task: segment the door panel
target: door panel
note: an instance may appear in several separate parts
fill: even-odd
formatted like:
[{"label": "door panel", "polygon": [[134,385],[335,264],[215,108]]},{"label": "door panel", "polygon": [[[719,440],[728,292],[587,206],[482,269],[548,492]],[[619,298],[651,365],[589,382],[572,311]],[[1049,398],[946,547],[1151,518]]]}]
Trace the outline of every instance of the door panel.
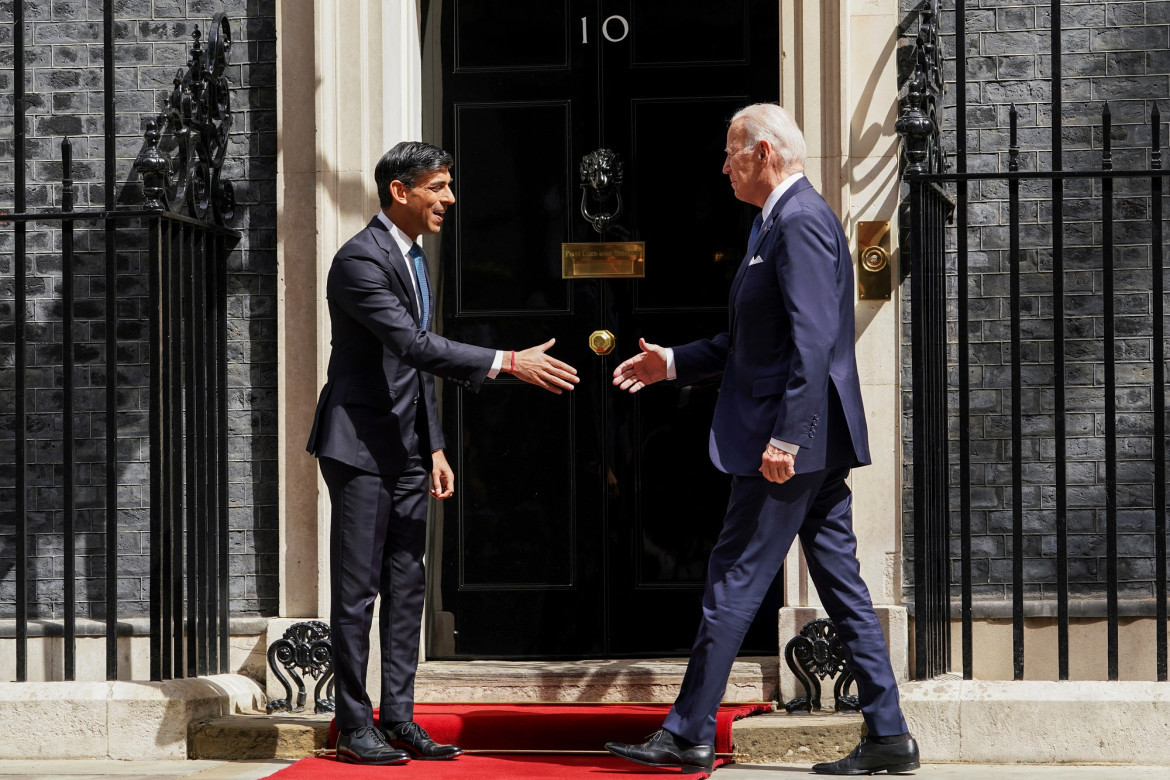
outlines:
[{"label": "door panel", "polygon": [[455,18],[454,69],[458,72],[492,70],[561,69],[569,66],[569,0],[467,0],[451,3],[451,12]]},{"label": "door panel", "polygon": [[[459,534],[463,549],[473,554],[462,554],[460,578],[464,588],[568,588],[576,582],[577,556],[575,530],[580,519],[575,509],[571,460],[563,457],[564,443],[573,439],[574,406],[548,394],[523,393],[527,414],[520,417],[504,417],[510,406],[503,396],[522,389],[492,382],[480,393],[461,396],[459,415],[469,440],[492,443],[487,446],[462,448],[460,464],[463,475]],[[541,488],[517,493],[515,489],[516,476],[508,467],[525,459],[523,452],[531,447],[547,454],[549,461],[540,471]]]},{"label": "door panel", "polygon": [[646,2],[633,3],[629,10],[631,25],[631,52],[630,63],[631,67],[673,65],[686,66],[725,64],[748,65],[750,4],[747,0],[729,1],[717,3],[672,3],[668,13],[663,13],[662,3]]},{"label": "door panel", "polygon": [[[634,308],[641,313],[715,309],[726,310],[728,289],[740,262],[752,212],[732,196],[727,177],[721,171],[725,138],[720,129],[729,117],[749,100],[745,94],[730,97],[631,101],[629,147],[633,162],[632,183],[641,191],[677,193],[679,197],[636,198],[631,207],[631,220],[647,244],[646,279],[636,286]],[[663,128],[669,128],[672,149],[688,151],[681,159],[674,154],[661,154]],[[708,336],[725,328],[718,323]]]},{"label": "door panel", "polygon": [[[473,204],[471,208],[456,208],[456,271],[455,277],[458,312],[545,311],[568,312],[568,285],[562,280],[559,256],[572,195],[569,188],[572,132],[568,100],[551,102],[460,104],[455,107],[454,148],[459,150],[460,158],[475,163],[457,166],[453,174],[457,201]],[[517,138],[529,139],[522,145],[514,143]]]},{"label": "door panel", "polygon": [[[582,381],[572,393],[557,397],[508,377],[489,381],[477,396],[446,387],[443,396],[448,451],[457,474],[456,497],[443,508],[438,586],[431,607],[450,617],[433,623],[430,657],[607,657],[687,654],[697,625],[707,558],[719,531],[730,482],[710,465],[707,454],[708,430],[718,390],[717,380],[686,388],[660,385],[633,396],[618,392],[609,381],[617,362],[636,352],[639,336],[664,344],[682,343],[727,329],[727,290],[743,254],[753,211],[734,199],[722,169],[725,124],[737,107],[778,95],[778,19],[773,0],[702,4],[617,0],[518,3],[446,0],[442,4],[442,144],[453,153],[456,197],[441,246],[440,313],[445,336],[510,349],[557,338],[553,353],[578,367]],[[616,151],[624,162],[623,212],[605,240],[641,240],[646,244],[646,278],[561,280],[560,243],[601,239],[580,212],[579,160],[603,145]],[[588,334],[603,327],[616,334],[618,347],[610,356],[596,356],[587,347]],[[776,651],[774,610],[744,651]]]}]

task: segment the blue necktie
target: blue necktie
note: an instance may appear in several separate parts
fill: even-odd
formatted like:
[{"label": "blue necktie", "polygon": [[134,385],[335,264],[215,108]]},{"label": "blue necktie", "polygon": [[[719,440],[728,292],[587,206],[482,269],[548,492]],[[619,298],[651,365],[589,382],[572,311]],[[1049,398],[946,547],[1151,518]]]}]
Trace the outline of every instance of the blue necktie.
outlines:
[{"label": "blue necktie", "polygon": [[419,293],[420,307],[420,328],[425,331],[429,322],[430,296],[427,278],[425,256],[417,243],[411,246],[409,253],[414,262],[414,270]]},{"label": "blue necktie", "polygon": [[757,214],[753,222],[749,236],[748,248],[751,248],[759,234],[762,226],[762,212],[761,214]]}]

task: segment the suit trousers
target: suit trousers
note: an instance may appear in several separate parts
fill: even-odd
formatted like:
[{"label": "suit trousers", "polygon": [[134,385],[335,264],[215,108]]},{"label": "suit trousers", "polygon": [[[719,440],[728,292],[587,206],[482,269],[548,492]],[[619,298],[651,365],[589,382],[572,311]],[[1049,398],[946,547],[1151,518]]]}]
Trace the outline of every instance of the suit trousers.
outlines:
[{"label": "suit trousers", "polygon": [[663,725],[668,731],[694,743],[714,744],[715,719],[733,664],[747,630],[796,536],[800,538],[813,582],[845,648],[847,662],[853,674],[869,735],[880,736],[900,735],[908,731],[900,707],[898,691],[885,641],[856,557],[857,542],[852,527],[852,497],[846,481],[849,469],[837,468],[796,475],[780,485],[758,477],[734,476],[731,496],[722,531],[711,553],[699,629],[678,696]]},{"label": "suit trousers", "polygon": [[380,596],[381,689],[380,718],[383,723],[413,720],[414,689],[425,587],[423,556],[425,545],[428,475],[416,454],[398,475],[372,474],[323,456],[318,462],[332,502],[330,544],[331,627],[337,728],[344,731],[372,724],[372,705],[366,689],[366,672],[369,659],[369,641],[375,597]]}]

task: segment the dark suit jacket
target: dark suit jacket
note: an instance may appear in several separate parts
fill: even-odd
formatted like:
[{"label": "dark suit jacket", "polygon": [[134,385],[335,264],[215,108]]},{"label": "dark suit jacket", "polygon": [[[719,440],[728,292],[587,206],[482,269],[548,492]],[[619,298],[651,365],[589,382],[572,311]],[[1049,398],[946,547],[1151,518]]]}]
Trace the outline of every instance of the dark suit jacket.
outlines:
[{"label": "dark suit jacket", "polygon": [[331,352],[326,383],[321,392],[307,448],[314,456],[328,457],[371,473],[398,474],[409,455],[418,452],[429,469],[431,452],[445,447],[434,389],[434,375],[446,377],[464,387],[478,391],[492,365],[495,350],[455,342],[419,328],[419,305],[404,258],[388,229],[377,217],[337,251],[328,274],[327,297],[331,323]]},{"label": "dark suit jacket", "polygon": [[758,475],[762,454],[771,438],[801,446],[794,465],[798,474],[834,467],[864,465],[870,462],[865,418],[855,358],[853,272],[850,248],[840,223],[826,202],[806,178],[796,182],[777,202],[766,224],[748,251],[730,289],[730,330],[712,339],[697,341],[674,349],[677,380],[687,384],[723,372],[722,383],[712,425],[710,449],[713,462],[723,471],[738,475]]}]

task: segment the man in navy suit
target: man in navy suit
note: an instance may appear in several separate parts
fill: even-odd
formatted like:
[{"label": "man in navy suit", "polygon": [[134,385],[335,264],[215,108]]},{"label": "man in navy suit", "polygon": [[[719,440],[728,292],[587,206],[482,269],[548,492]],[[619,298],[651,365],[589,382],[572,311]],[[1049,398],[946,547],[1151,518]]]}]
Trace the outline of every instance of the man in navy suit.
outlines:
[{"label": "man in navy suit", "polygon": [[745,634],[795,538],[799,537],[817,591],[845,646],[849,667],[855,678],[869,734],[846,759],[813,766],[817,773],[849,775],[908,771],[919,767],[918,749],[902,716],[895,677],[869,593],[860,576],[847,478],[850,468],[870,463],[864,412],[855,358],[852,258],[840,221],[802,173],[806,147],[801,132],[789,114],[774,104],[755,104],[737,112],[728,129],[724,168],[736,197],[763,209],[753,225],[747,252],[731,286],[729,332],[671,349],[641,341],[642,352],[616,367],[613,384],[632,393],[665,378],[687,384],[719,374],[723,375],[708,446],[714,466],[734,477],[723,528],[710,557],[700,625],[680,692],[660,731],[643,744],[608,743],[613,753],[647,765],[711,771],[714,755],[715,717],[734,661]]},{"label": "man in navy suit", "polygon": [[[434,387],[435,374],[473,391],[502,370],[557,394],[578,382],[574,368],[546,354],[553,341],[518,352],[505,352],[451,341],[432,332],[433,301],[426,259],[417,241],[423,234],[438,234],[454,198],[450,187],[453,158],[445,151],[421,142],[402,142],[385,154],[374,169],[381,211],[335,254],[326,282],[333,348],[307,448],[316,457],[331,498],[331,629],[339,761],[388,765],[415,759],[451,759],[462,753],[457,746],[436,744],[413,719],[413,697],[425,584],[423,562],[428,491],[439,500],[454,495],[454,476],[443,451],[445,445]],[[365,682],[374,599],[380,595],[381,662],[380,730],[375,728]]]}]

